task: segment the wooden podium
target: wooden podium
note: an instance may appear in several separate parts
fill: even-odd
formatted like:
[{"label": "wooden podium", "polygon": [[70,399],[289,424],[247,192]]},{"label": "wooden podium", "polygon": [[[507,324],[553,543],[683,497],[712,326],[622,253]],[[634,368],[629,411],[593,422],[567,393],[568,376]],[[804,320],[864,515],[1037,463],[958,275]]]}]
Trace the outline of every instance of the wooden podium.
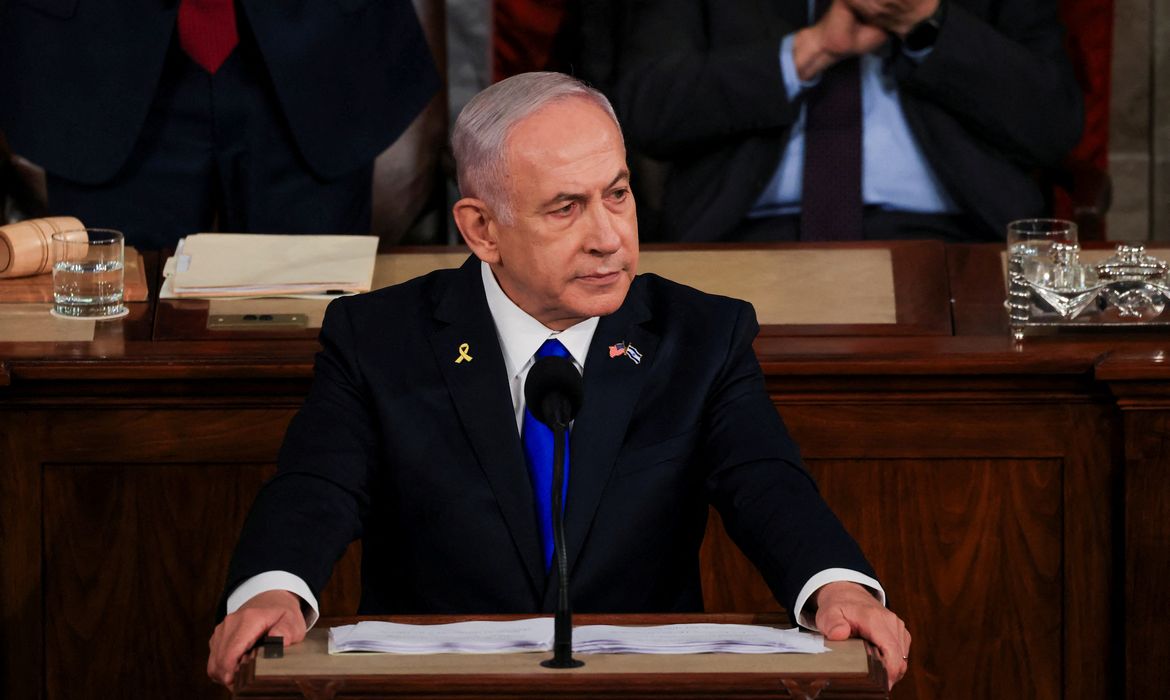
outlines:
[{"label": "wooden podium", "polygon": [[[244,663],[236,679],[235,698],[331,700],[338,698],[472,698],[495,697],[524,698],[791,698],[795,700],[888,698],[885,671],[872,647],[857,639],[826,643],[831,651],[825,654],[707,654],[658,655],[640,654],[579,654],[586,665],[576,670],[545,669],[538,663],[551,653],[398,655],[394,654],[327,654],[328,627],[356,622],[356,618],[334,618],[321,620],[302,644],[286,648],[284,658],[265,658],[257,652]],[[784,616],[740,614],[696,615],[578,615],[576,624],[668,624],[688,622],[711,622],[745,624],[777,624]],[[473,618],[452,616],[400,617],[373,618],[408,623],[440,623],[462,621]],[[510,619],[503,616],[477,619]]]},{"label": "wooden podium", "polygon": [[[1170,641],[1159,613],[1170,568],[1170,334],[1163,328],[1052,333],[1013,343],[1004,306],[1003,245],[917,242],[801,244],[691,248],[647,246],[639,267],[718,293],[746,296],[756,304],[762,328],[754,345],[769,392],[825,498],[861,545],[915,639],[911,668],[892,694],[901,700],[977,700],[1004,695],[1071,700],[1162,697]],[[44,305],[11,302],[0,292],[0,573],[0,699],[145,697],[224,700],[228,693],[205,678],[205,659],[229,557],[254,494],[273,471],[282,437],[311,382],[320,307],[297,329],[281,322],[305,309],[158,299],[159,256],[145,257],[150,300],[130,303],[129,317],[106,323],[55,320]],[[770,591],[712,516],[700,563],[705,610],[741,614],[779,609]],[[324,616],[353,615],[360,595],[359,546],[353,546],[319,599]],[[462,262],[462,250],[397,251],[375,283],[384,285],[425,268]]]}]

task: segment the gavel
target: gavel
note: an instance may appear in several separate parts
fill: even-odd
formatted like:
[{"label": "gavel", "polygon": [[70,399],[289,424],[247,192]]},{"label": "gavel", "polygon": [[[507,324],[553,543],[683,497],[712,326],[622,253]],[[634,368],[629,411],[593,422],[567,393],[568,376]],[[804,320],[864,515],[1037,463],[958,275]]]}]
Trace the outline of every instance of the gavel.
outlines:
[{"label": "gavel", "polygon": [[8,278],[28,276],[49,273],[52,269],[53,265],[52,234],[78,230],[80,236],[84,227],[81,221],[73,217],[49,217],[28,220],[0,226],[0,278]]}]

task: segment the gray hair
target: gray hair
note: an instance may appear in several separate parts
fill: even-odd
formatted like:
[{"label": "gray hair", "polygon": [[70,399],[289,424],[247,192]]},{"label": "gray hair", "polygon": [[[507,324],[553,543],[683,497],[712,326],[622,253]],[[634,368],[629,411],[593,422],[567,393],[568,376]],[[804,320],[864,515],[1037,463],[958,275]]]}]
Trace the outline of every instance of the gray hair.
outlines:
[{"label": "gray hair", "polygon": [[570,76],[554,72],[529,72],[510,77],[485,89],[470,100],[460,113],[454,125],[451,141],[459,188],[463,196],[484,200],[504,223],[511,223],[513,212],[505,178],[506,140],[513,126],[547,105],[573,97],[582,97],[591,101],[607,113],[621,132],[620,125],[609,101],[601,92]]}]

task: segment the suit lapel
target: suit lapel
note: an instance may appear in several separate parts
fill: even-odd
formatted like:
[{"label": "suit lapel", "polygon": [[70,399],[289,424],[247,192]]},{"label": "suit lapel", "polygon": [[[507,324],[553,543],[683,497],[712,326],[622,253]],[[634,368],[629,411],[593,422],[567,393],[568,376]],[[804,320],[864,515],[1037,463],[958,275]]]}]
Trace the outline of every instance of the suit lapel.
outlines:
[{"label": "suit lapel", "polygon": [[[566,542],[571,570],[583,546],[626,433],[627,426],[654,361],[659,340],[658,335],[639,325],[650,318],[640,280],[636,280],[623,306],[615,313],[600,320],[588,353],[584,374],[584,401],[573,427],[570,450],[570,479],[566,509]],[[620,342],[633,347],[642,359],[637,363],[627,354],[610,357],[609,347]]]},{"label": "suit lapel", "polygon": [[[441,324],[430,337],[431,346],[460,419],[524,562],[535,592],[543,590],[545,575],[536,525],[534,501],[514,417],[506,367],[483,289],[479,261],[473,257],[461,267],[454,283],[436,293],[435,316]],[[464,344],[471,359],[457,362]]]}]

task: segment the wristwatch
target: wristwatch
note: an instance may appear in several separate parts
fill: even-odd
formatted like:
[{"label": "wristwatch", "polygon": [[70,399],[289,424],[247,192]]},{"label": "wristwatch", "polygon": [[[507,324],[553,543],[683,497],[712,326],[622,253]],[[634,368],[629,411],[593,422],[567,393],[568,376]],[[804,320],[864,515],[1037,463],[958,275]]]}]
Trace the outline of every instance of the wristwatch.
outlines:
[{"label": "wristwatch", "polygon": [[933,13],[913,26],[903,39],[903,46],[910,51],[922,51],[933,47],[938,35],[946,13],[947,0],[940,0]]}]

